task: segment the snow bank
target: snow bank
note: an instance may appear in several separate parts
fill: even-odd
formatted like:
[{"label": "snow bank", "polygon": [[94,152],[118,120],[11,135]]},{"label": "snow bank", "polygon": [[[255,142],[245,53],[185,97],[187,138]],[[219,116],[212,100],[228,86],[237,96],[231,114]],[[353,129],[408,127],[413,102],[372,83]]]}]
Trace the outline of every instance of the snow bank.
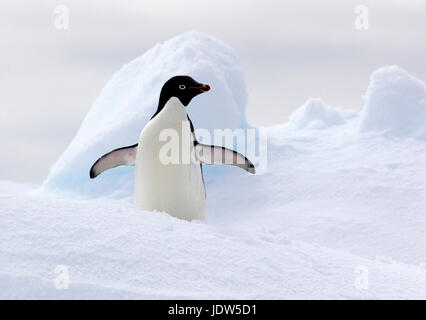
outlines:
[{"label": "snow bank", "polygon": [[349,119],[357,115],[355,112],[341,108],[332,108],[325,104],[322,99],[316,98],[309,98],[305,103],[305,104],[292,113],[289,119],[289,123],[299,129],[325,129],[331,126],[340,125],[344,124]]},{"label": "snow bank", "polygon": [[365,97],[365,106],[362,112],[361,121],[361,132],[377,131],[383,132],[385,135],[393,137],[411,137],[415,138],[426,139],[426,87],[424,83],[410,75],[404,70],[396,66],[383,67],[373,72]]},{"label": "snow bank", "polygon": [[[121,202],[88,201],[42,197],[17,196],[3,201],[0,212],[0,288],[0,299],[204,299],[386,299],[424,298],[426,294],[426,274],[422,267],[390,262],[385,259],[368,259],[345,252],[325,248],[316,244],[295,241],[288,238],[285,230],[260,229],[255,232],[245,229],[182,221],[165,214],[143,212]],[[55,280],[66,274],[69,281],[68,289],[55,288]],[[357,279],[361,276],[367,277],[368,287],[356,287]]]},{"label": "snow bank", "polygon": [[198,81],[208,83],[213,88],[210,92],[195,98],[188,107],[188,112],[197,128],[205,128],[211,130],[215,128],[238,128],[246,126],[245,113],[247,95],[243,74],[234,51],[223,43],[209,36],[195,32],[188,32],[155,46],[140,57],[122,67],[107,84],[85,118],[76,136],[52,168],[44,184],[44,190],[58,190],[62,192],[77,192],[84,195],[108,195],[114,197],[131,196],[133,188],[133,168],[119,168],[105,173],[93,181],[88,178],[88,173],[93,162],[103,154],[116,148],[136,143],[141,131],[156,109],[161,88],[165,81],[174,75],[185,74],[192,76]]},{"label": "snow bank", "polygon": [[[268,129],[268,173],[250,176],[226,167],[227,173],[207,183],[207,222],[203,223],[180,221],[164,213],[138,211],[131,203],[104,198],[100,200],[52,197],[48,194],[24,196],[29,187],[0,181],[0,288],[0,298],[237,298],[241,299],[268,298],[408,299],[426,297],[425,245],[426,241],[426,174],[425,166],[426,142],[418,139],[388,139],[388,136],[424,138],[425,119],[424,114],[425,89],[423,84],[398,67],[386,67],[373,73],[366,97],[366,105],[361,115],[339,108],[331,108],[319,99],[310,99],[291,116],[288,124]],[[75,139],[53,168],[44,187],[88,195],[132,196],[133,172],[131,168],[114,169],[91,181],[87,171],[99,155],[114,148],[134,143],[155,108],[161,84],[174,73],[190,73],[198,80],[212,84],[211,95],[198,96],[189,110],[197,126],[224,127],[245,126],[246,95],[243,78],[232,50],[212,38],[191,32],[157,46],[122,69],[108,84],[89,113]],[[55,269],[59,264],[69,268],[70,286],[69,290],[57,290],[54,285]],[[368,271],[368,288],[356,288],[357,270]],[[385,135],[357,135],[360,132],[383,131]]]}]

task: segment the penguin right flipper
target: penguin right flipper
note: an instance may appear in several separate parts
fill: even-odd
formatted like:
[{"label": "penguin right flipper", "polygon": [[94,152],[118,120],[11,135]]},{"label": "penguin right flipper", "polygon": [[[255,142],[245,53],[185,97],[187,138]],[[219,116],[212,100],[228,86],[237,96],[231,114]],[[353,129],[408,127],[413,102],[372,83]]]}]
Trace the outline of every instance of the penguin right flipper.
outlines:
[{"label": "penguin right flipper", "polygon": [[227,148],[219,146],[201,144],[197,142],[194,143],[197,158],[201,163],[210,164],[222,164],[236,166],[252,174],[255,174],[255,167],[251,161],[241,154],[237,152]]},{"label": "penguin right flipper", "polygon": [[114,168],[118,166],[124,165],[133,166],[135,165],[138,144],[133,145],[116,149],[104,155],[96,161],[93,165],[90,170],[90,178],[92,179],[96,177],[103,172],[109,169]]}]

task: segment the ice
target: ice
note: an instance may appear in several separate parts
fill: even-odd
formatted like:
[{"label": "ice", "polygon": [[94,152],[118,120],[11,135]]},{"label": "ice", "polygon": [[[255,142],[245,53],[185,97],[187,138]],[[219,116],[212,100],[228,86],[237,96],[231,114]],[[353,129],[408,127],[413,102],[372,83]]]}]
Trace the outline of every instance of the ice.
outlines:
[{"label": "ice", "polygon": [[133,195],[133,180],[134,168],[124,167],[108,171],[94,180],[88,179],[90,167],[101,155],[114,149],[136,143],[142,129],[154,113],[158,103],[159,93],[163,84],[173,76],[181,74],[189,75],[200,82],[209,84],[213,90],[195,98],[188,108],[188,112],[196,128],[214,129],[227,128],[246,128],[245,110],[247,102],[247,95],[244,77],[235,52],[224,43],[210,36],[196,32],[189,32],[158,44],[141,56],[123,67],[115,74],[102,91],[87,115],[74,139],[52,168],[43,186],[44,190],[88,196],[124,197]]},{"label": "ice", "polygon": [[[360,112],[331,107],[320,99],[310,99],[292,114],[287,123],[263,129],[268,132],[268,169],[263,175],[247,175],[237,168],[224,168],[220,176],[206,175],[207,203],[207,222],[179,220],[161,212],[143,212],[135,209],[132,200],[133,171],[128,168],[113,169],[90,181],[87,173],[93,161],[110,149],[134,143],[141,129],[153,112],[162,81],[186,67],[197,80],[212,84],[213,92],[196,98],[189,110],[197,126],[249,126],[245,120],[246,95],[243,76],[231,49],[211,37],[196,33],[187,33],[157,46],[122,69],[108,84],[90,111],[76,137],[54,167],[44,186],[44,193],[28,193],[33,186],[4,181],[0,182],[0,298],[97,298],[200,299],[207,298],[254,299],[260,298],[283,299],[423,299],[426,295],[425,247],[426,239],[426,152],[424,108],[425,97],[424,84],[398,67],[384,67],[374,72],[367,90],[364,109]],[[67,267],[70,279],[69,290],[55,288],[56,270],[58,264]],[[48,190],[56,190],[70,194],[61,195]],[[200,111],[205,106],[217,109]],[[220,92],[214,97],[215,87]]]},{"label": "ice", "polygon": [[326,105],[322,99],[316,98],[309,98],[305,103],[305,104],[292,113],[289,119],[289,123],[299,129],[325,129],[331,126],[340,125],[346,123],[351,118],[356,116],[355,112],[341,108],[332,108]]},{"label": "ice", "polygon": [[424,83],[409,74],[404,70],[397,66],[389,66],[378,69],[372,74],[365,98],[365,106],[362,113],[361,132],[377,131],[381,132],[390,137],[426,139],[426,88]]},{"label": "ice", "polygon": [[[286,229],[268,229],[255,231],[243,228],[183,221],[163,213],[138,211],[131,205],[116,201],[82,200],[45,197],[30,197],[22,195],[3,200],[0,212],[0,288],[0,299],[262,299],[333,299],[387,299],[424,298],[426,291],[426,274],[420,266],[391,262],[381,259],[369,259],[339,250],[334,250],[312,243],[297,241],[288,238]],[[60,279],[66,275],[69,280],[68,287]],[[369,286],[357,286],[358,278]]]}]

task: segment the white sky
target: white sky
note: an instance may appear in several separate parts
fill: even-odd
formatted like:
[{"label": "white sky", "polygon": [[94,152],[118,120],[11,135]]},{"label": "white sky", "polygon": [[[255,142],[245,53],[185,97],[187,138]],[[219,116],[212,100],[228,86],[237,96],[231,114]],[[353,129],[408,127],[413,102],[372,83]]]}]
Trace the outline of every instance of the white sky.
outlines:
[{"label": "white sky", "polygon": [[[210,34],[224,41],[236,50],[245,71],[249,94],[248,121],[256,125],[268,125],[286,122],[289,114],[305,102],[308,97],[321,97],[330,105],[359,109],[371,72],[382,65],[397,64],[424,81],[426,76],[426,2],[419,0],[329,1],[255,1],[251,0],[215,1],[104,1],[45,1],[1,0],[0,7],[0,143],[1,148],[0,179],[34,182],[42,182],[50,167],[72,139],[85,115],[102,88],[114,73],[124,64],[137,57],[157,43],[189,30],[196,30]],[[55,7],[64,3],[70,10],[70,28],[66,31],[54,29]],[[369,7],[369,29],[361,31],[354,28],[355,8],[359,3]]]}]

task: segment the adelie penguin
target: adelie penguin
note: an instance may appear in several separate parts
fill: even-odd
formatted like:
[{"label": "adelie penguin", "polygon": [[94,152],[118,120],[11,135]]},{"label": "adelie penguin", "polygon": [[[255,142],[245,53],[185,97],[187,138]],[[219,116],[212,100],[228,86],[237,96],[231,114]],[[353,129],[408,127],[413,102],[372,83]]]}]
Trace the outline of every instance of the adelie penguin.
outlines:
[{"label": "adelie penguin", "polygon": [[[90,171],[90,178],[94,178],[106,170],[122,165],[136,166],[135,171],[135,204],[138,209],[150,211],[164,211],[176,217],[187,220],[197,219],[204,220],[205,216],[205,203],[206,193],[203,179],[202,164],[227,164],[237,166],[253,174],[255,173],[255,167],[246,157],[232,150],[222,147],[202,144],[198,142],[194,134],[194,127],[186,112],[186,108],[194,97],[211,89],[208,85],[199,83],[189,76],[175,76],[167,81],[163,86],[161,91],[157,110],[140,134],[139,143],[114,150],[104,155],[95,162]],[[192,161],[165,164],[161,160],[160,152],[165,142],[161,142],[160,135],[165,129],[175,130],[179,136],[180,141],[190,141],[190,154],[186,158]],[[182,125],[184,121],[189,121],[189,126]]]}]

